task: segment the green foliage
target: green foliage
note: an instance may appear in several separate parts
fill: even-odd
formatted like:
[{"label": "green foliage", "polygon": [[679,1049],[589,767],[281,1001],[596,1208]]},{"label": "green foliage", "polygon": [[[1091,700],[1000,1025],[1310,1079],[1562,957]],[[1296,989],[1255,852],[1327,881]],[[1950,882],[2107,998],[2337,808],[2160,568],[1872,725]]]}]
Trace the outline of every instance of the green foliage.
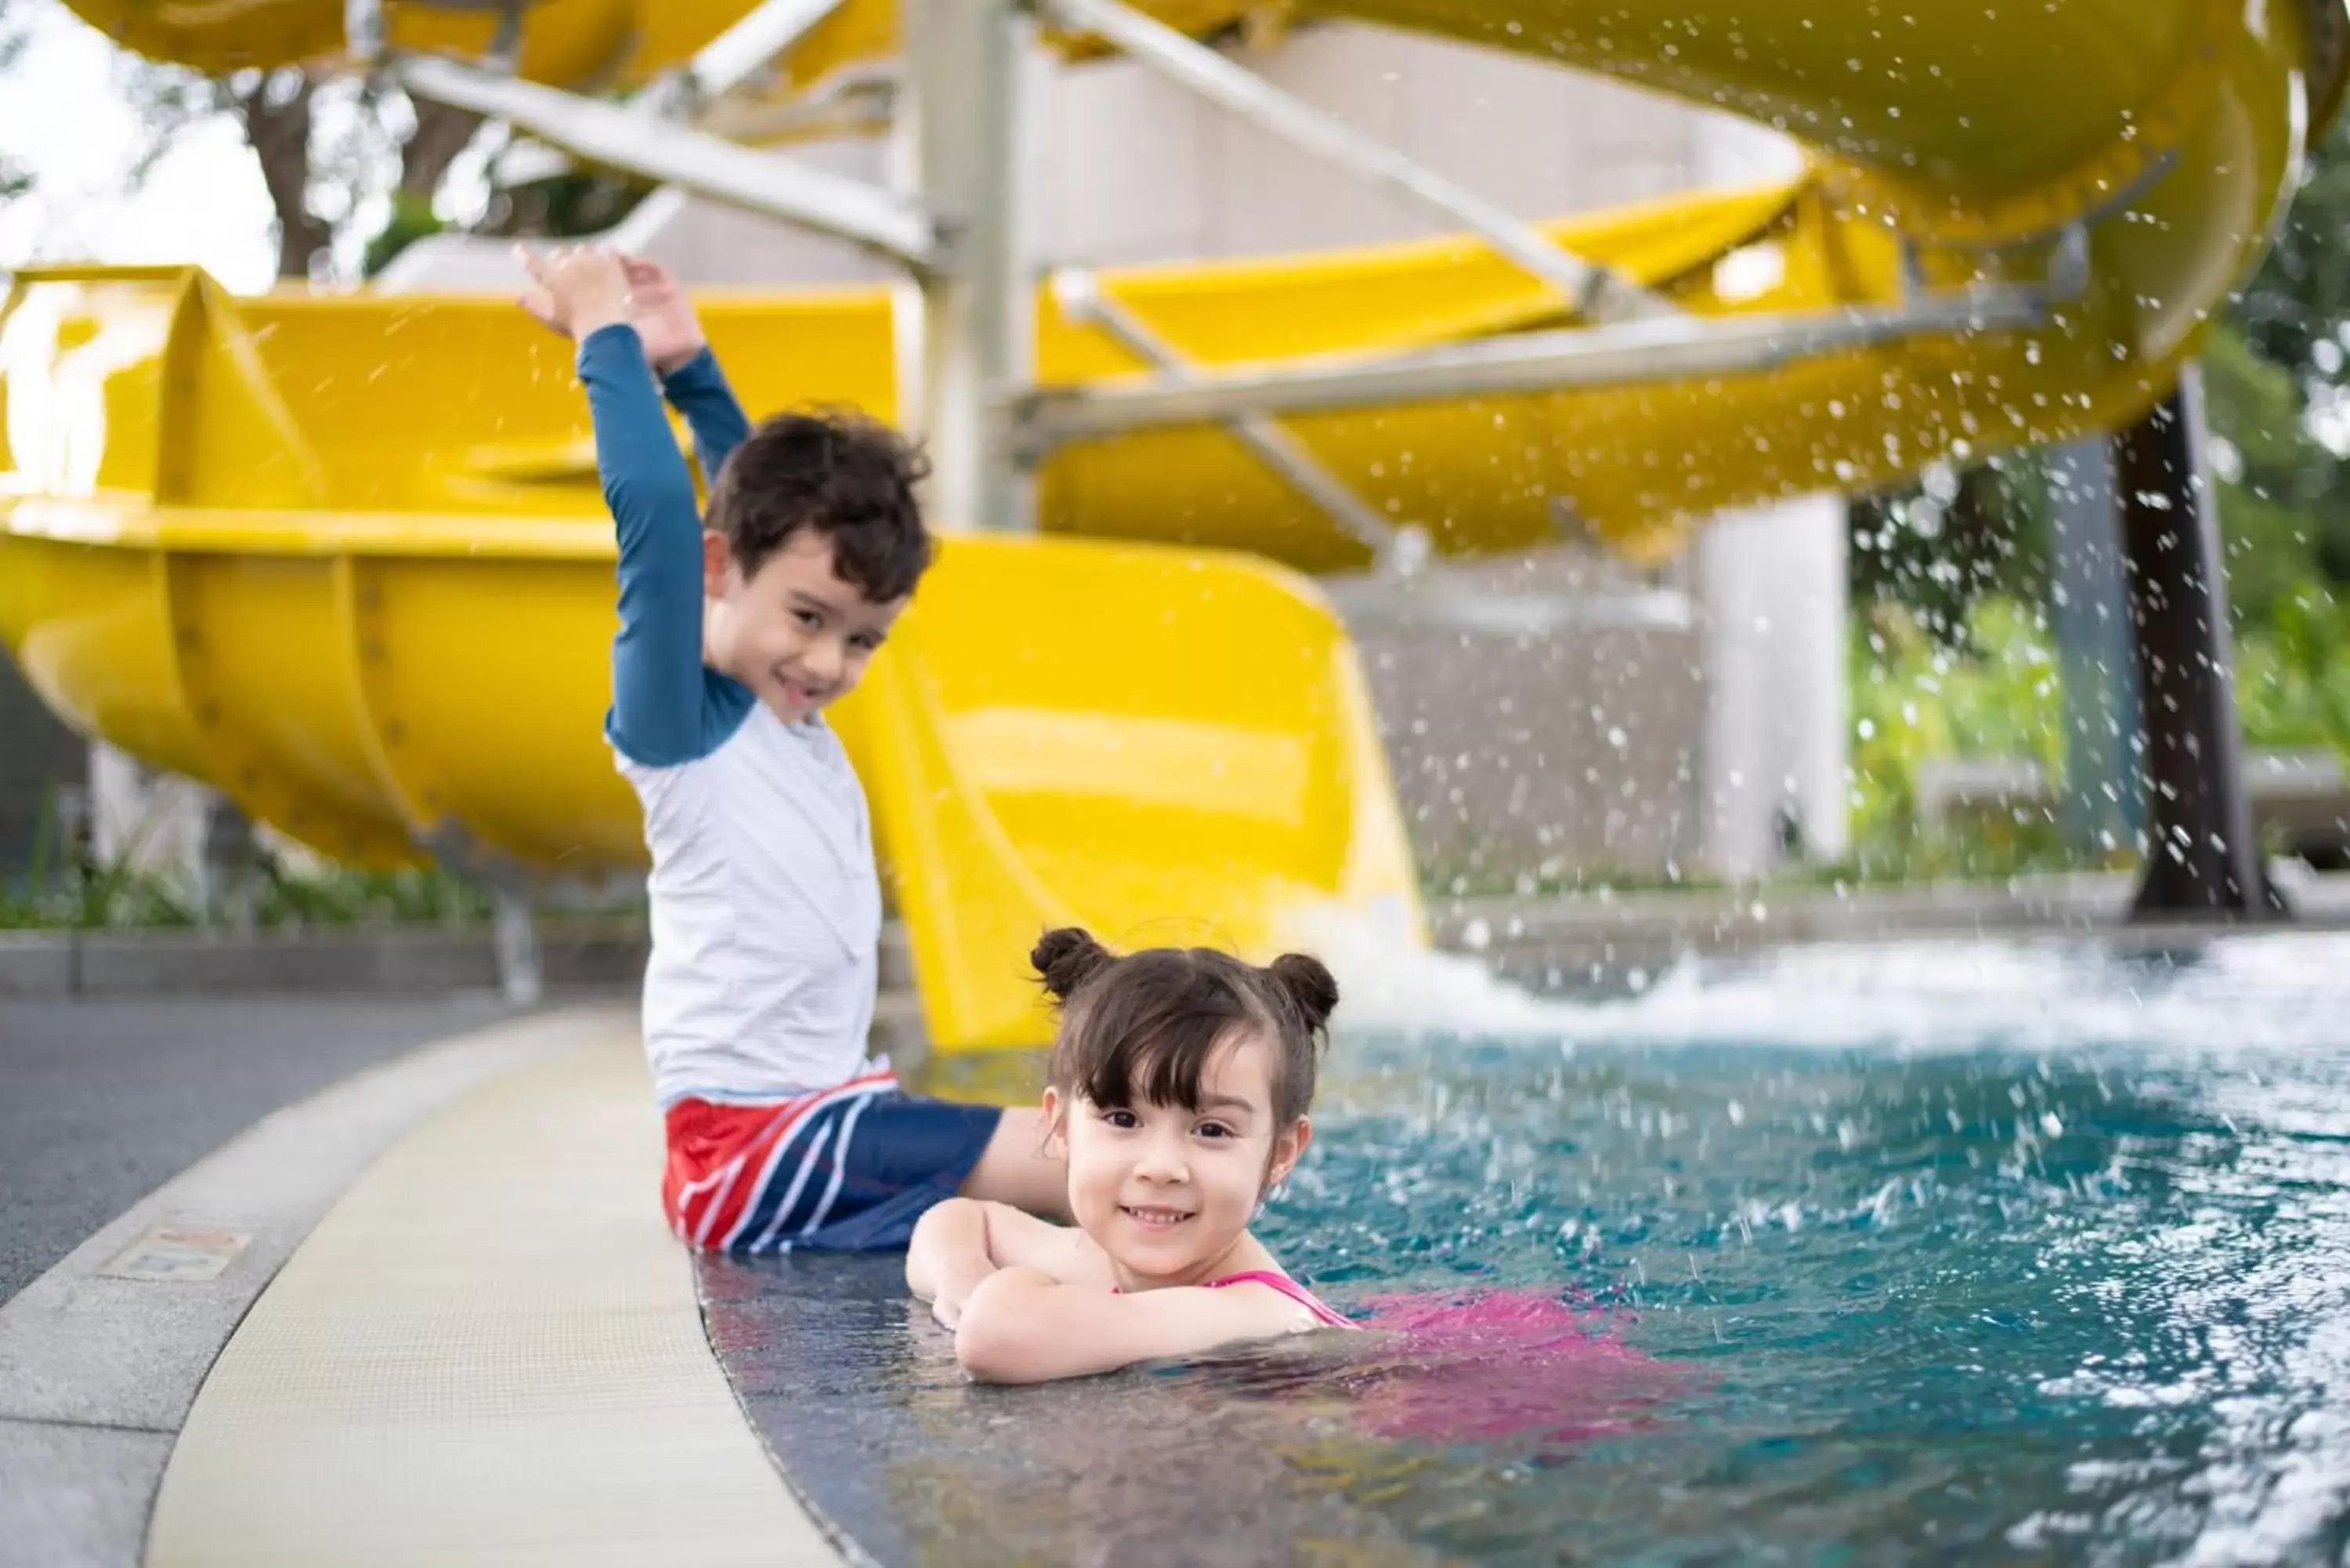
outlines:
[{"label": "green foliage", "polygon": [[2344,328],[2350,321],[2350,270],[2343,265],[2350,244],[2350,113],[2338,116],[2309,161],[2294,201],[2252,281],[2242,291],[2232,314],[2262,359],[2284,369],[2290,378],[2337,389],[2350,384],[2350,367],[2345,367]]},{"label": "green foliage", "polygon": [[2232,619],[2239,628],[2258,628],[2272,621],[2282,598],[2311,584],[2342,586],[2344,566],[2350,566],[2350,496],[2342,495],[2345,465],[2307,430],[2302,389],[2288,369],[2260,357],[2243,333],[2225,327],[2213,334],[2204,358],[2207,414],[2212,443]]},{"label": "green foliage", "polygon": [[573,171],[499,191],[492,199],[490,209],[473,230],[484,234],[565,238],[598,234],[622,221],[653,189],[643,182],[601,172]]},{"label": "green foliage", "polygon": [[2271,625],[2241,638],[2237,650],[2238,701],[2248,743],[2262,748],[2303,750],[2330,748],[2350,761],[2350,604],[2313,580],[2277,596]]},{"label": "green foliage", "polygon": [[361,275],[373,278],[413,242],[446,230],[450,225],[434,213],[431,195],[400,190],[392,194],[390,214],[384,224],[369,241],[362,254]]},{"label": "green foliage", "polygon": [[[1978,820],[1951,834],[1927,836],[1916,824],[1918,779],[1929,758],[1975,755],[2032,758],[2061,786],[2064,735],[2060,683],[2044,627],[2019,607],[2045,601],[2049,492],[2041,460],[2021,454],[1966,473],[1930,475],[1918,487],[1858,502],[1852,508],[1854,837],[1866,879],[2065,863],[2052,824]],[[2295,203],[2255,279],[2210,336],[2201,364],[2237,656],[2239,714],[2247,745],[2259,749],[2334,748],[2350,755],[2350,466],[2316,432],[2350,424],[2350,118],[2344,119],[2312,160]]]},{"label": "green foliage", "polygon": [[2054,825],[2033,812],[1970,824],[1970,833],[1930,835],[1918,823],[1919,783],[1927,764],[1934,759],[1977,756],[2026,758],[2038,763],[2053,790],[2063,785],[2065,731],[2061,684],[2049,631],[2041,618],[2015,598],[1976,598],[1956,637],[1929,630],[1908,607],[1883,600],[1856,618],[1849,648],[1852,737],[1854,870],[1863,880],[1882,881],[1913,876],[2003,875],[2035,865],[2062,865],[2065,858]]},{"label": "green foliage", "polygon": [[[249,888],[251,922],[262,929],[473,926],[486,923],[494,913],[488,893],[438,867],[375,872],[331,869],[313,874],[290,873],[270,861],[255,869]],[[171,877],[135,868],[126,861],[78,869],[36,868],[16,888],[0,885],[0,929],[191,929],[205,922],[192,891]]]},{"label": "green foliage", "polygon": [[2035,454],[2009,455],[1970,469],[1930,472],[1918,485],[1858,499],[1849,508],[1851,590],[1856,603],[1896,602],[1908,607],[1918,627],[1949,647],[1965,646],[1974,605],[1987,596],[2039,599],[2049,578],[2053,511],[2046,477]]}]

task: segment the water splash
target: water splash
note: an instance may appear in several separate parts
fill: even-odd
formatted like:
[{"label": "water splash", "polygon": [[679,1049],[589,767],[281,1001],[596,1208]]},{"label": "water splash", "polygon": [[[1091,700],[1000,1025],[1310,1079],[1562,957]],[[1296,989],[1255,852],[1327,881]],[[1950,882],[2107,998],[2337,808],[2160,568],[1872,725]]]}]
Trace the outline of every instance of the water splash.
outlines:
[{"label": "water splash", "polygon": [[1875,1049],[1908,1054],[2126,1047],[2134,1054],[2232,1055],[2333,1043],[2338,1039],[2340,938],[2319,933],[2232,937],[2174,949],[2137,945],[2137,939],[2043,939],[2001,942],[1932,940],[1845,943],[1782,949],[1756,959],[1685,962],[1637,1002],[1582,1006],[1565,1037],[1580,1043],[1730,1044],[1762,1040],[1826,1049]]},{"label": "water splash", "polygon": [[1342,1001],[1336,1023],[1350,1035],[1472,1033],[1485,1036],[1555,1038],[1588,1019],[1588,1009],[1534,995],[1501,979],[1484,961],[1473,956],[1430,950],[1416,940],[1399,909],[1318,905],[1293,911],[1287,925],[1288,940],[1318,955],[1339,981]]},{"label": "water splash", "polygon": [[1758,1041],[1829,1050],[1874,1049],[1903,1054],[2128,1046],[2132,1051],[2200,1055],[2292,1049],[2336,1040],[2341,939],[2324,932],[2253,933],[2168,944],[2149,934],[2052,936],[2002,940],[1931,939],[1804,944],[1743,958],[1686,958],[1664,969],[1640,995],[1608,1001],[1541,996],[1502,979],[1481,956],[1424,949],[1391,917],[1324,907],[1296,917],[1291,940],[1320,954],[1341,982],[1340,1028],[1351,1038],[1455,1036],[1596,1046],[1730,1044]]}]

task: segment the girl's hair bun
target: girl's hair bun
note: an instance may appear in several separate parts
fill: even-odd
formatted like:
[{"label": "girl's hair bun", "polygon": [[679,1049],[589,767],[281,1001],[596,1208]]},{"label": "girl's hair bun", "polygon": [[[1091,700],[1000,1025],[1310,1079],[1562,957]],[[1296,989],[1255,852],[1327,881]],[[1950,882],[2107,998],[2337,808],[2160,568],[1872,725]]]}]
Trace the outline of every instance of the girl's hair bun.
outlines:
[{"label": "girl's hair bun", "polygon": [[1310,1031],[1318,1032],[1325,1028],[1340,997],[1335,977],[1321,961],[1306,954],[1291,953],[1276,958],[1269,967],[1272,976],[1294,1003]]},{"label": "girl's hair bun", "polygon": [[1048,930],[1038,940],[1030,955],[1030,962],[1043,978],[1045,988],[1059,1002],[1065,1003],[1087,982],[1116,961],[1114,956],[1082,928],[1071,927]]}]

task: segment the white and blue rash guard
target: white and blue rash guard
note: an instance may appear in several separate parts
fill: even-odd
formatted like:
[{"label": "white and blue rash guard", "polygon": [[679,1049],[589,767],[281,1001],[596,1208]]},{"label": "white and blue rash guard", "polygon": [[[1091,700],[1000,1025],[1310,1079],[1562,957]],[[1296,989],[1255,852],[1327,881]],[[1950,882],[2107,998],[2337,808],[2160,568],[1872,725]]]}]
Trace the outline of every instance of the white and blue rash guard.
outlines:
[{"label": "white and blue rash guard", "polygon": [[613,646],[613,701],[605,726],[619,771],[641,798],[652,868],[649,883],[652,945],[643,992],[643,1027],[657,1094],[663,1108],[689,1096],[721,1103],[767,1102],[841,1084],[865,1071],[876,988],[880,894],[863,789],[837,737],[819,717],[786,725],[740,683],[703,664],[703,527],[694,485],[662,406],[662,393],[688,419],[703,473],[711,479],[749,431],[745,416],[707,348],[660,384],[633,327],[614,325],[593,333],[579,348],[577,366],[590,401],[603,492],[618,530],[619,628]]}]

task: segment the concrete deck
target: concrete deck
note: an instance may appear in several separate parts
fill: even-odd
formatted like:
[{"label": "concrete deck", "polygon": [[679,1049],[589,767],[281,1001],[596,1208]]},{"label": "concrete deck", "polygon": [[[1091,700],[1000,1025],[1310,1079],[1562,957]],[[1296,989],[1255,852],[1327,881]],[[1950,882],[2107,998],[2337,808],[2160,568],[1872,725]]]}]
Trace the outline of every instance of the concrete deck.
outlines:
[{"label": "concrete deck", "polygon": [[660,1131],[629,1007],[605,1004],[520,1018],[439,1043],[359,1072],[272,1114],[137,1202],[0,1308],[0,1564],[740,1562],[831,1564],[839,1557],[790,1494],[739,1407],[704,1336],[691,1262],[660,1220]]}]

